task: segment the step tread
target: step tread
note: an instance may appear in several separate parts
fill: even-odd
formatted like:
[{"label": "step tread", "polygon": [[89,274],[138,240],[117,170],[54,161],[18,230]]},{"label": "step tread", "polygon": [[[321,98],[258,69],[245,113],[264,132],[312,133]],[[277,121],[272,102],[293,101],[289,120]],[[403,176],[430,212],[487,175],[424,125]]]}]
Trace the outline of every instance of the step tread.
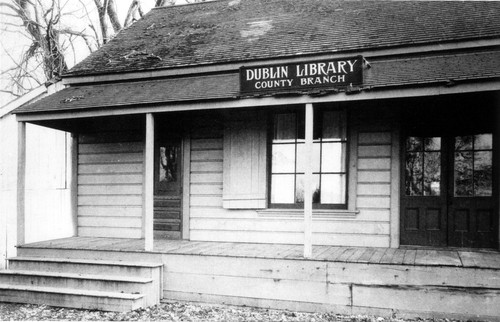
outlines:
[{"label": "step tread", "polygon": [[86,296],[92,297],[111,298],[126,300],[137,300],[145,297],[145,295],[143,294],[119,293],[117,292],[91,291],[87,290],[62,288],[54,287],[44,287],[29,285],[18,285],[0,284],[0,290],[8,290],[27,291],[41,293],[56,293],[69,295]]},{"label": "step tread", "polygon": [[17,275],[30,276],[53,277],[67,278],[78,279],[97,280],[102,281],[111,281],[141,283],[145,284],[153,281],[153,278],[135,277],[124,276],[110,275],[88,274],[80,274],[60,272],[47,272],[43,271],[23,270],[10,270],[6,270],[0,271],[0,275]]},{"label": "step tread", "polygon": [[66,263],[79,264],[107,265],[114,266],[142,267],[147,268],[154,268],[163,266],[163,263],[145,262],[141,262],[119,261],[97,260],[85,259],[59,258],[37,257],[24,257],[20,256],[7,259],[10,261],[21,261],[44,262]]}]

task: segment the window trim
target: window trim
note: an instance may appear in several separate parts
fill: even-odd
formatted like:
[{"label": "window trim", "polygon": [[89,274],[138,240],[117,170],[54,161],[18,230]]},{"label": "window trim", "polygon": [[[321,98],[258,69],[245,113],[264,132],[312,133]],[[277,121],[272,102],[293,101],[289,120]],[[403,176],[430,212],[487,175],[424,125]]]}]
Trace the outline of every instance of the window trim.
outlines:
[{"label": "window trim", "polygon": [[[357,213],[351,210],[354,205],[350,208],[350,195],[351,191],[350,174],[351,165],[350,154],[352,141],[351,130],[349,123],[349,114],[347,109],[343,106],[338,104],[334,105],[331,103],[314,104],[314,117],[317,122],[317,112],[334,111],[343,111],[345,116],[345,127],[346,139],[339,142],[345,144],[345,202],[342,204],[327,204],[313,203],[313,211],[330,210],[348,210],[352,213]],[[294,113],[298,115],[304,114],[305,105],[289,105],[291,106],[282,107],[269,112],[267,128],[267,174],[267,208],[278,211],[282,211],[299,210],[304,208],[304,203],[293,203],[288,204],[278,203],[271,203],[272,183],[272,154],[274,127],[274,116],[277,114]],[[297,146],[297,140],[293,145]],[[294,199],[295,197],[295,186],[294,188]],[[298,172],[294,172],[295,177]],[[294,162],[296,167],[297,161]],[[315,127],[316,121],[313,125]]]}]

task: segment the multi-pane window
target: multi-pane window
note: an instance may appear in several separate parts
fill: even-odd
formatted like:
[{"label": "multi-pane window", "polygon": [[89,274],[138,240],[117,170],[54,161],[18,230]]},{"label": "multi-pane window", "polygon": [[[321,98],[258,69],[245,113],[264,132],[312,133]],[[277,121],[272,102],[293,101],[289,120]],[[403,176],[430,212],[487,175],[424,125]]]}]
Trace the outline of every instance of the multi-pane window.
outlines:
[{"label": "multi-pane window", "polygon": [[405,191],[407,196],[439,196],[441,192],[441,137],[412,137],[406,138],[405,175]]},{"label": "multi-pane window", "polygon": [[492,134],[477,134],[479,135],[459,136],[455,137],[454,158],[454,195],[458,197],[473,196],[492,196],[493,178],[493,164],[492,160],[493,154],[493,149]]},{"label": "multi-pane window", "polygon": [[[316,110],[314,122],[313,151],[313,205],[317,208],[346,208],[346,177],[347,143],[346,116],[344,110]],[[284,207],[298,206],[304,202],[304,173],[305,169],[304,160],[305,139],[304,116],[304,112],[275,113],[273,120],[271,176],[271,183],[270,196],[271,206]]]}]

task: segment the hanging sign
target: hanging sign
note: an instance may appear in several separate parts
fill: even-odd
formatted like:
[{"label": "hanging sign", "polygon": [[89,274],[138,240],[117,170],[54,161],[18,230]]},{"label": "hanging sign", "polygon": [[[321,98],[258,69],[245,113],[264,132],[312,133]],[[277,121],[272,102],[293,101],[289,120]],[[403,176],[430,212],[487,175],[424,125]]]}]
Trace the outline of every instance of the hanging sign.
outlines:
[{"label": "hanging sign", "polygon": [[240,86],[242,94],[253,94],[275,92],[280,92],[321,89],[330,88],[340,88],[349,86],[362,85],[362,73],[363,59],[361,55],[353,58],[335,59],[318,61],[283,64],[248,67],[240,67]]}]

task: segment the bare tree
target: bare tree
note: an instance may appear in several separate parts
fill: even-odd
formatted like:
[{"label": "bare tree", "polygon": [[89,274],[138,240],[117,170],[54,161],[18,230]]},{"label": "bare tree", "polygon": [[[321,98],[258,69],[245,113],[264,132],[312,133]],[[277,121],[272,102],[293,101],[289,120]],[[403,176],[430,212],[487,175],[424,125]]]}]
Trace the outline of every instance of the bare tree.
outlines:
[{"label": "bare tree", "polygon": [[[13,62],[12,66],[0,72],[0,77],[9,79],[9,85],[7,89],[1,89],[0,92],[7,92],[15,96],[23,94],[31,89],[49,81],[57,80],[72,64],[77,62],[78,58],[76,54],[77,48],[81,50],[82,45],[91,53],[106,43],[121,30],[143,16],[144,12],[141,0],[131,0],[126,16],[122,24],[118,16],[115,0],[90,0],[94,7],[89,7],[89,1],[79,0],[77,4],[70,0],[7,0],[0,3],[0,16],[7,18],[9,22],[3,22],[2,32],[12,32],[27,38],[30,44],[19,57],[13,57],[5,47],[0,38],[0,43],[5,53]],[[181,3],[200,2],[206,0],[146,0],[154,3],[154,7],[173,5],[177,2]],[[77,28],[72,22],[77,21],[85,21],[84,26]],[[75,9],[76,4],[80,7]]]}]

